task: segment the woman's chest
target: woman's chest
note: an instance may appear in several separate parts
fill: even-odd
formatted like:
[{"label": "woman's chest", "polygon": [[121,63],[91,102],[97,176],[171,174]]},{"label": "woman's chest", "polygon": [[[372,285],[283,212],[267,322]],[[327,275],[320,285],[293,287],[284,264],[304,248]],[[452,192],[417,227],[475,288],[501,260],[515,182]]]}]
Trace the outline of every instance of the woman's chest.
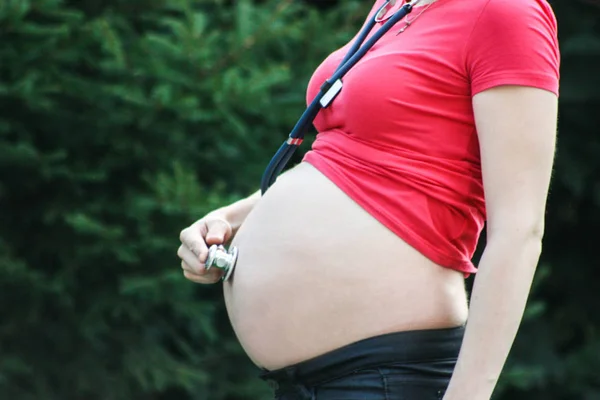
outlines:
[{"label": "woman's chest", "polygon": [[[468,137],[473,131],[473,117],[469,81],[463,61],[462,50],[464,42],[462,30],[452,29],[447,24],[418,26],[418,21],[406,31],[397,34],[405,26],[401,21],[376,44],[343,78],[343,88],[333,102],[319,113],[315,121],[315,126],[319,132],[336,129],[364,140],[374,141],[393,146],[402,146],[405,141],[436,132],[454,132]],[[317,68],[308,85],[307,98],[309,102],[316,96],[323,82],[332,76],[349,49],[347,45],[333,53]]]}]

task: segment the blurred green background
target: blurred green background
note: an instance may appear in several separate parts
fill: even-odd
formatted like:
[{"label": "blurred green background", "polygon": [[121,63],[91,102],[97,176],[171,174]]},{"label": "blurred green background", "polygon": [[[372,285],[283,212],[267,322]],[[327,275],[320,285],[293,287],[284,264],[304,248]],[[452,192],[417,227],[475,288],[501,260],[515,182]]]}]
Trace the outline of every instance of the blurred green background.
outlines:
[{"label": "blurred green background", "polygon": [[[270,391],[260,380],[234,338],[223,306],[220,285],[205,287],[192,284],[183,279],[176,252],[180,230],[211,210],[257,189],[263,168],[304,109],[305,87],[312,71],[328,53],[351,38],[359,28],[372,2],[367,0],[317,1],[283,0],[0,0],[0,400],[19,400],[223,400],[268,399]],[[526,316],[494,397],[503,400],[600,399],[600,81],[600,4],[592,0],[551,0],[559,22],[562,63],[559,145],[548,210],[544,251]]]}]

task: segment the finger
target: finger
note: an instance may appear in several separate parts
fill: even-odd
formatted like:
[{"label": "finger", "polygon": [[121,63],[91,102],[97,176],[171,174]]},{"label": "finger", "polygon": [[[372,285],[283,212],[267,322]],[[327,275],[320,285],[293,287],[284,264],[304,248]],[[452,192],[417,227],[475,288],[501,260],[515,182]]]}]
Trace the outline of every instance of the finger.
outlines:
[{"label": "finger", "polygon": [[201,276],[205,274],[205,273],[200,274],[196,273],[194,269],[188,264],[184,261],[181,261],[181,268],[185,271],[189,272],[191,274]]},{"label": "finger", "polygon": [[194,225],[191,227],[187,228],[182,231],[180,235],[180,239],[183,245],[188,249],[198,258],[201,263],[205,262],[208,255],[208,248],[204,240],[201,227]]},{"label": "finger", "polygon": [[224,219],[215,217],[216,218],[207,219],[206,223],[207,227],[207,233],[205,238],[206,244],[210,245],[215,244],[222,244],[228,240],[232,233],[232,228],[230,224]]},{"label": "finger", "polygon": [[185,278],[193,282],[203,284],[213,284],[219,281],[222,275],[222,271],[216,270],[211,269],[207,274],[201,275],[197,275],[190,272],[184,269],[183,273]]},{"label": "finger", "polygon": [[222,275],[221,271],[217,268],[209,270],[199,274],[195,272],[193,268],[192,268],[184,261],[181,262],[181,267],[184,272],[184,275],[191,277],[193,277],[195,281],[212,281],[221,277]]},{"label": "finger", "polygon": [[185,245],[181,245],[177,252],[178,257],[182,260],[182,268],[184,263],[189,271],[195,274],[201,275],[205,273],[206,271],[204,263],[200,261],[198,257],[189,249]]}]

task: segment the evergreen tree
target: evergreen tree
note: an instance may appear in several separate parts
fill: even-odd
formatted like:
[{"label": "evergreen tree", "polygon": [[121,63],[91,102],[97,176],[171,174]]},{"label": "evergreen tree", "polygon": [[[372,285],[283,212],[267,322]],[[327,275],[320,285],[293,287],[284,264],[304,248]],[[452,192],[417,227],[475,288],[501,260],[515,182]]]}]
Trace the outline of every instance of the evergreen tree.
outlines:
[{"label": "evergreen tree", "polygon": [[[306,84],[314,68],[331,51],[351,38],[360,26],[371,2],[360,0],[330,1],[324,10],[293,0],[77,0],[3,0],[0,4],[0,308],[0,399],[105,400],[157,399],[234,400],[270,398],[270,390],[256,378],[257,371],[243,353],[230,329],[219,286],[196,286],[183,279],[176,253],[180,230],[209,211],[256,190],[264,167],[304,109]],[[599,171],[600,81],[600,9],[591,3],[556,0],[552,3],[558,16],[563,59],[561,87],[559,151],[549,205],[544,252],[526,318],[497,391],[498,399],[600,399],[599,300],[595,286],[600,269],[594,250],[600,221]]]}]

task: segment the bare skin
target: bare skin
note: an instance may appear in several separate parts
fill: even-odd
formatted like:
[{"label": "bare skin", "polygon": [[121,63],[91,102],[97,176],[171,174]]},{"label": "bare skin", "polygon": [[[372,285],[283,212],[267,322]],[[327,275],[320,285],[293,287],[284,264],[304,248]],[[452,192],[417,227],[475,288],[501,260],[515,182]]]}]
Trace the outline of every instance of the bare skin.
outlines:
[{"label": "bare skin", "polygon": [[406,330],[452,327],[463,324],[468,316],[463,274],[436,265],[409,246],[359,207],[334,185],[309,164],[301,164],[278,181],[252,211],[231,243],[239,248],[240,253],[233,280],[224,285],[225,299],[231,322],[242,345],[255,363],[268,369],[274,369],[302,361],[358,340],[380,334]]},{"label": "bare skin", "polygon": [[[303,163],[281,177],[260,201],[254,200],[252,209],[247,203],[235,204],[212,214],[212,224],[224,234],[207,242],[220,242],[227,239],[231,231],[218,217],[236,222],[232,216],[245,208],[251,210],[232,242],[240,252],[233,278],[224,285],[225,299],[231,322],[239,339],[249,356],[257,365],[272,370],[308,359],[360,339],[396,331],[453,327],[465,324],[468,310],[462,273],[436,265],[404,242],[363,210],[311,165]],[[218,279],[217,274],[207,279]]]}]

